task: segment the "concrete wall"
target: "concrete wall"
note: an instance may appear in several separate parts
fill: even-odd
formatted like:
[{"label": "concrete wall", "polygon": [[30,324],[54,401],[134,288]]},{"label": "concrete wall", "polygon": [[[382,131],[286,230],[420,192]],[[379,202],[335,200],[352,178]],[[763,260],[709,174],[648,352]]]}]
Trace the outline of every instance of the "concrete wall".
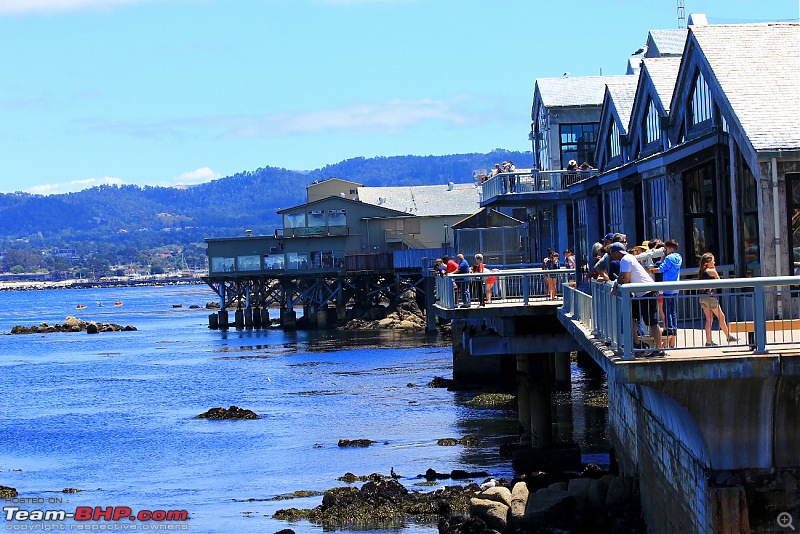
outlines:
[{"label": "concrete wall", "polygon": [[800,513],[797,475],[800,469],[800,379],[795,376],[766,376],[768,377],[669,381],[651,386],[609,383],[609,415],[612,443],[621,474],[638,477],[642,499],[642,509],[652,532],[686,532],[737,531],[743,525],[759,531],[771,526],[780,512]]}]

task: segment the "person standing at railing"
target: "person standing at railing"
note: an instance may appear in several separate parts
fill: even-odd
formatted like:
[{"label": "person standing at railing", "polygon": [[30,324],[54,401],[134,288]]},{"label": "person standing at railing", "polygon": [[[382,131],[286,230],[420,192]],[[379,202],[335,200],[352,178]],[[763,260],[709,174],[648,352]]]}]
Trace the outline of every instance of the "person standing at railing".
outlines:
[{"label": "person standing at railing", "polygon": [[[678,281],[680,276],[680,270],[682,263],[682,256],[677,252],[678,248],[678,242],[674,240],[669,240],[664,243],[666,255],[663,260],[659,260],[654,267],[650,269],[651,273],[662,273],[662,281],[667,282]],[[663,308],[665,328],[662,333],[665,337],[664,344],[665,347],[674,347],[676,342],[677,330],[677,300],[678,290],[665,290],[662,292],[663,298]]]},{"label": "person standing at railing", "polygon": [[[497,282],[497,275],[494,275],[486,277],[485,287],[486,295],[486,301],[491,304],[492,295],[496,292],[495,285]],[[495,273],[500,271],[495,268],[489,272]]]},{"label": "person standing at railing", "polygon": [[[517,192],[517,175],[513,174],[509,176],[509,192],[513,193]],[[516,169],[513,161],[509,161],[505,170],[505,172],[513,173]]]},{"label": "person standing at railing", "polygon": [[[476,281],[479,292],[479,306],[485,306],[486,300],[486,293],[483,288],[485,277],[477,277]],[[472,273],[483,273],[485,267],[483,261],[483,255],[479,253],[474,255],[475,262],[472,268]]]},{"label": "person standing at railing", "polygon": [[[470,291],[470,280],[465,277],[458,280],[457,285],[461,294],[462,302],[461,308],[469,308],[471,304]],[[469,274],[470,270],[469,264],[462,254],[460,252],[457,256],[457,263],[458,265],[456,273],[459,274]]]},{"label": "person standing at railing", "polygon": [[[733,342],[738,341],[737,337],[730,334],[724,313],[720,305],[714,289],[701,290],[700,303],[705,315],[705,329],[706,341],[705,346],[718,346],[712,339],[711,331],[714,315],[718,319],[719,325],[728,342]],[[721,279],[715,267],[715,259],[712,253],[708,252],[701,256],[698,280],[706,280]]]},{"label": "person standing at railing", "polygon": [[[634,348],[643,348],[637,326],[639,319],[650,328],[654,345],[657,349],[647,354],[648,357],[663,357],[661,328],[658,323],[658,314],[657,303],[658,293],[653,291],[634,292],[631,302],[632,314],[631,321]],[[625,246],[622,242],[614,242],[609,247],[609,252],[613,259],[620,261],[620,273],[616,283],[618,287],[628,283],[652,283],[653,281],[646,269],[631,255],[627,253]]]},{"label": "person standing at railing", "polygon": [[[548,300],[556,300],[557,297],[556,292],[558,275],[553,274],[549,274],[545,277],[547,297]],[[548,270],[557,270],[560,268],[559,261],[559,253],[556,251],[551,251],[543,263],[543,269]]]}]

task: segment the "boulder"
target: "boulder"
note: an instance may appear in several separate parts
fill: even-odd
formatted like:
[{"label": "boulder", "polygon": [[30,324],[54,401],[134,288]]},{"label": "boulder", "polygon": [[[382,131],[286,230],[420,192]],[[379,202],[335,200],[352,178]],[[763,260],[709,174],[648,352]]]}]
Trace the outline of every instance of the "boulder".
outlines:
[{"label": "boulder", "polygon": [[508,488],[501,486],[494,486],[496,487],[489,488],[481,492],[478,497],[481,499],[490,500],[500,502],[510,507],[512,503],[512,493]]},{"label": "boulder", "polygon": [[568,485],[567,491],[575,497],[575,505],[574,512],[577,514],[584,514],[588,508],[589,504],[589,490],[592,479],[584,478],[576,478],[571,480]]},{"label": "boulder", "polygon": [[491,528],[500,532],[506,532],[507,520],[509,507],[505,504],[497,501],[480,498],[470,498],[470,514],[479,517],[485,521],[487,527]]},{"label": "boulder", "polygon": [[575,499],[567,490],[544,488],[530,495],[527,504],[523,521],[525,527],[532,529],[547,527],[562,526],[570,523],[570,517],[573,511]]},{"label": "boulder", "polygon": [[526,482],[517,482],[513,487],[511,494],[511,501],[509,513],[509,520],[514,528],[520,528],[522,525],[526,507],[529,496],[529,491]]}]

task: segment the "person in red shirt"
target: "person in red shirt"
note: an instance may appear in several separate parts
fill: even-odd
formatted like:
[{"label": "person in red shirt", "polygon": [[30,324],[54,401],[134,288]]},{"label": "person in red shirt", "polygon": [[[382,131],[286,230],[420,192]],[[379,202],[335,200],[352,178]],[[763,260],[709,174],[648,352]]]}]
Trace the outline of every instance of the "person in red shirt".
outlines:
[{"label": "person in red shirt", "polygon": [[449,274],[458,271],[458,264],[452,259],[447,256],[443,256],[442,261],[446,265],[445,274]]}]

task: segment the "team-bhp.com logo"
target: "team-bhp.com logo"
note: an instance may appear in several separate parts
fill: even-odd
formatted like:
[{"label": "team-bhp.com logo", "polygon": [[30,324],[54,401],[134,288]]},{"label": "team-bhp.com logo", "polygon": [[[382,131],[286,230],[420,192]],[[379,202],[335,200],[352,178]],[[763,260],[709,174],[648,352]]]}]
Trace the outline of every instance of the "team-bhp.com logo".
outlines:
[{"label": "team-bhp.com logo", "polygon": [[[41,522],[62,522],[68,519],[78,523],[70,525],[70,530],[137,530],[137,525],[133,523],[102,526],[92,522],[106,521],[125,522],[141,522],[140,526],[142,530],[188,530],[188,525],[177,523],[186,521],[190,518],[187,510],[141,510],[135,513],[130,507],[122,506],[96,507],[77,506],[73,512],[62,509],[40,510],[23,509],[18,506],[3,506],[6,522],[18,522],[15,529],[13,524],[6,524],[6,530],[32,530],[18,523]],[[51,528],[57,525],[50,525],[50,529],[38,528],[42,530],[66,530],[66,525],[59,525],[63,528]]]}]

